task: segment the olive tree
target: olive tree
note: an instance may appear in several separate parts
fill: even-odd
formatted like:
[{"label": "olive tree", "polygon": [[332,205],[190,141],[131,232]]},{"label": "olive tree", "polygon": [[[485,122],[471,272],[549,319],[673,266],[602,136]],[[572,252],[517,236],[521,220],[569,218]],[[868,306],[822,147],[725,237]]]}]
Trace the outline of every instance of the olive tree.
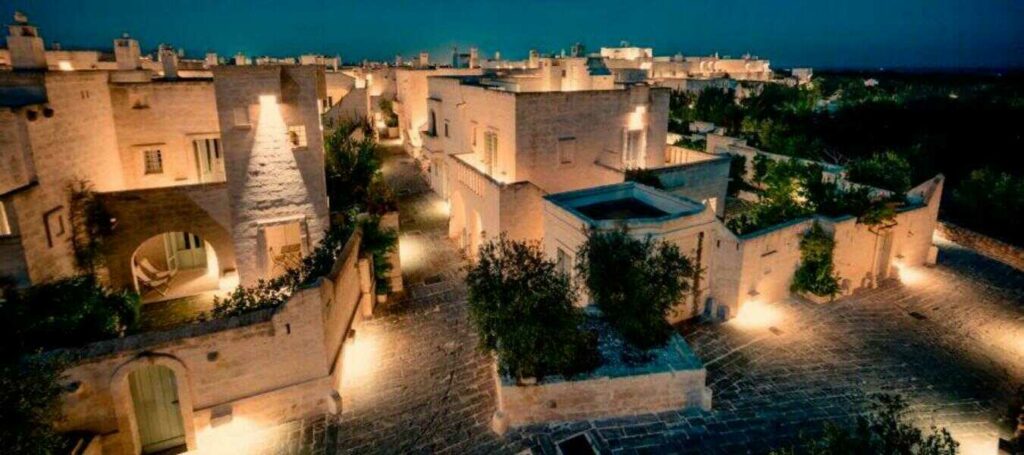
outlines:
[{"label": "olive tree", "polygon": [[669,340],[672,330],[666,319],[667,312],[681,300],[690,289],[694,268],[690,261],[674,244],[649,238],[637,239],[624,230],[596,231],[588,232],[587,241],[581,246],[577,255],[577,271],[589,291],[591,298],[609,324],[618,331],[626,342],[636,349],[645,350],[662,346]]},{"label": "olive tree", "polygon": [[482,246],[476,264],[469,267],[466,277],[470,317],[479,334],[481,346],[485,351],[497,354],[501,372],[520,381],[526,378],[540,378],[553,374],[569,376],[591,370],[599,364],[599,357],[596,351],[596,335],[581,329],[584,319],[582,310],[574,306],[578,293],[567,274],[558,272],[554,262],[545,258],[536,242],[513,241],[503,235],[494,241]]}]

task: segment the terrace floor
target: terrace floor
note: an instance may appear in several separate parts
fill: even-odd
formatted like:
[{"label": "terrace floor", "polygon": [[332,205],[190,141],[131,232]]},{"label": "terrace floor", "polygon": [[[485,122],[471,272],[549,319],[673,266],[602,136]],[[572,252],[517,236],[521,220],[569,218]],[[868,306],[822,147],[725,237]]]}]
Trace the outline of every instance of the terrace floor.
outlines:
[{"label": "terrace floor", "polygon": [[692,349],[705,361],[714,398],[712,411],[671,412],[529,427],[498,437],[487,429],[496,402],[488,359],[480,354],[467,315],[460,270],[465,262],[446,237],[447,207],[427,189],[408,157],[395,150],[385,165],[385,174],[399,193],[401,216],[401,252],[407,293],[378,309],[373,320],[362,326],[356,339],[364,353],[362,367],[346,378],[343,388],[344,411],[337,417],[311,419],[282,426],[284,438],[266,448],[271,453],[521,453],[554,453],[556,441],[586,431],[603,453],[764,453],[777,446],[798,443],[801,434],[814,434],[827,419],[843,424],[865,411],[873,393],[899,393],[909,400],[913,417],[924,429],[933,424],[949,428],[961,444],[961,453],[994,453],[998,434],[1006,437],[1011,425],[1006,418],[1011,391],[1024,380],[1024,274],[949,243],[940,245],[939,266],[904,273],[904,281],[825,305],[793,300],[759,306],[726,324],[683,324],[678,329]]}]

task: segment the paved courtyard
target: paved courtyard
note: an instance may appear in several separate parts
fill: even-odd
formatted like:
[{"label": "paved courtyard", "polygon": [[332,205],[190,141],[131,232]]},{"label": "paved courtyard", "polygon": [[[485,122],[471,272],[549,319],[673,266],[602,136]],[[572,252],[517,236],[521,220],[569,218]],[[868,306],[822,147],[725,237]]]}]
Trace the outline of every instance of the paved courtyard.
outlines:
[{"label": "paved courtyard", "polygon": [[[568,436],[587,431],[603,453],[764,453],[776,446],[797,443],[802,434],[814,434],[827,419],[843,424],[864,411],[874,393],[898,393],[910,400],[913,417],[924,427],[935,425],[950,428],[965,453],[994,453],[997,435],[1008,432],[1007,399],[1024,374],[1024,274],[951,244],[941,244],[939,267],[904,271],[902,281],[825,306],[797,300],[753,306],[734,321],[719,325],[685,324],[678,329],[707,365],[709,385],[714,392],[713,411],[670,412],[525,428],[499,438],[488,429],[495,402],[489,362],[479,351],[467,315],[460,268],[465,263],[446,236],[447,208],[416,173],[411,159],[395,150],[385,164],[385,174],[399,193],[401,214],[401,252],[407,293],[378,308],[374,319],[360,327],[342,391],[344,410],[339,417],[293,426],[290,439],[306,453],[348,453],[554,453],[554,443]],[[283,444],[280,451],[291,451],[295,444]]]}]

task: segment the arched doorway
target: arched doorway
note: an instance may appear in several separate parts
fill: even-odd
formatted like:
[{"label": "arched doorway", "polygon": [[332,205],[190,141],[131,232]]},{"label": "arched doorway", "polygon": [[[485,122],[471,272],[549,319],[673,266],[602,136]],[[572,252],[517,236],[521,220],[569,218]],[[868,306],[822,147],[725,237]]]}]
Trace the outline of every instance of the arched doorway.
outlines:
[{"label": "arched doorway", "polygon": [[152,453],[165,451],[186,445],[186,436],[178,392],[177,378],[173,370],[163,365],[151,364],[138,367],[129,373],[128,380],[135,420],[138,432],[140,446],[142,453]]},{"label": "arched doorway", "polygon": [[221,271],[218,256],[212,245],[197,234],[186,232],[167,232],[151,237],[138,246],[130,258],[134,286],[146,303],[184,297],[221,289]]}]

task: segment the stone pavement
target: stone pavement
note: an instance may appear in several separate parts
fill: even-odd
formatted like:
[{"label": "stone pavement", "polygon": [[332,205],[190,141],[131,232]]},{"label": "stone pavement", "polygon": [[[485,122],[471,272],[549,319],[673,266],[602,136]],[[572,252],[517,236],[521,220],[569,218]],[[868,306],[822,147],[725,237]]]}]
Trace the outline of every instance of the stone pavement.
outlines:
[{"label": "stone pavement", "polygon": [[898,393],[910,400],[912,417],[922,426],[936,425],[949,428],[961,443],[962,453],[994,452],[997,435],[1010,429],[1005,419],[1008,391],[1024,380],[1024,274],[950,244],[942,244],[938,267],[903,272],[903,281],[822,306],[799,300],[750,306],[752,312],[722,325],[684,324],[678,329],[706,364],[714,399],[712,411],[671,412],[529,427],[499,437],[488,431],[495,398],[487,359],[479,353],[467,316],[460,268],[464,262],[446,237],[447,208],[416,174],[412,160],[396,150],[385,163],[385,174],[399,193],[401,214],[401,253],[408,293],[379,308],[374,319],[360,328],[355,340],[362,353],[360,366],[346,364],[343,413],[337,418],[315,419],[292,426],[290,444],[275,446],[278,452],[333,453],[555,453],[555,442],[585,431],[602,453],[764,453],[775,447],[797,443],[802,435],[815,435],[825,420],[845,424],[864,411],[874,393]]}]

